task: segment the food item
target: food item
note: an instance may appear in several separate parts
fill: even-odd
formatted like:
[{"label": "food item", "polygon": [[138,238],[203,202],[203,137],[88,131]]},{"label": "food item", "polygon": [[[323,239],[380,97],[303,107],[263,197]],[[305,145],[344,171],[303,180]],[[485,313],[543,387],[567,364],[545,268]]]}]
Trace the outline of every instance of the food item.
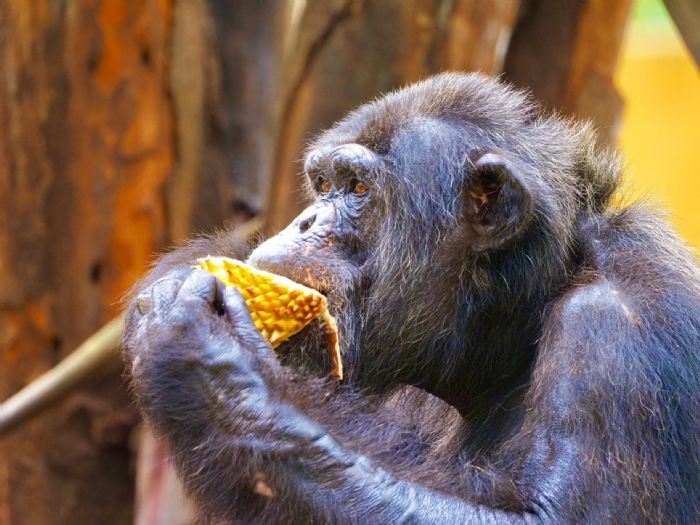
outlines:
[{"label": "food item", "polygon": [[332,367],[332,376],[342,380],[343,372],[339,349],[337,327],[335,320],[329,313],[325,296],[313,289],[295,282],[285,277],[254,268],[240,261],[224,257],[208,257],[197,260],[197,267],[212,273],[227,286],[235,286],[243,295],[255,325],[274,348],[298,332],[313,320],[320,317],[324,321],[328,336]]}]

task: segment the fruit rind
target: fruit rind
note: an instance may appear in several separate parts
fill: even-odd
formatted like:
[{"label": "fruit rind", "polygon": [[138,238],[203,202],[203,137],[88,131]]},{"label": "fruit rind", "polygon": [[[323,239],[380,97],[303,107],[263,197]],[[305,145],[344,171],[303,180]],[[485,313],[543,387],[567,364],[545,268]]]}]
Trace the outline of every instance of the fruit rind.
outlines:
[{"label": "fruit rind", "polygon": [[234,286],[239,290],[245,301],[255,325],[274,348],[301,330],[314,319],[321,318],[325,324],[328,338],[332,364],[332,376],[342,380],[343,373],[339,350],[337,326],[334,319],[329,313],[325,296],[313,289],[298,283],[286,277],[255,268],[241,261],[225,257],[208,256],[197,260],[197,268],[210,272],[227,286]]}]

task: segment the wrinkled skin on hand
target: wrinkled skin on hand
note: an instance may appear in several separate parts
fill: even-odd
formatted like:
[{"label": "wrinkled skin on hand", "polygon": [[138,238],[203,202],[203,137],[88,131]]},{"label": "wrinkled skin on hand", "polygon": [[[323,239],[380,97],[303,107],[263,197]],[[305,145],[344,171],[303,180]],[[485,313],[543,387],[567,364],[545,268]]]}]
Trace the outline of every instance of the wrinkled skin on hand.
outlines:
[{"label": "wrinkled skin on hand", "polygon": [[[135,335],[147,349],[146,356],[168,360],[173,358],[184,359],[189,355],[219,373],[227,373],[230,384],[230,393],[237,396],[245,392],[257,397],[265,395],[266,385],[262,378],[263,373],[272,378],[280,368],[275,355],[270,346],[255,327],[241,294],[233,287],[225,287],[212,275],[200,270],[194,270],[188,275],[179,274],[164,277],[141,293],[136,299],[137,331]],[[173,332],[178,334],[181,345],[172,345]],[[134,363],[134,372],[138,374],[139,362],[138,358]]]},{"label": "wrinkled skin on hand", "polygon": [[[134,361],[132,373],[138,378],[142,368],[151,367],[172,373],[173,377],[187,381],[189,364],[197,365],[193,375],[206,374],[205,382],[201,377],[192,378],[191,389],[207,389],[204,395],[212,398],[214,407],[226,402],[230,410],[232,430],[239,433],[253,430],[256,425],[266,426],[266,432],[279,432],[279,438],[294,440],[314,439],[322,430],[309,421],[303,421],[295,428],[290,419],[291,408],[275,400],[275,386],[282,392],[291,377],[284,373],[272,348],[254,325],[244,299],[234,287],[225,287],[212,274],[194,269],[188,276],[178,275],[163,278],[141,293],[136,299],[137,331],[135,336],[145,349]],[[268,442],[261,442],[256,445],[262,453],[275,445]],[[155,391],[154,396],[163,395]]]}]

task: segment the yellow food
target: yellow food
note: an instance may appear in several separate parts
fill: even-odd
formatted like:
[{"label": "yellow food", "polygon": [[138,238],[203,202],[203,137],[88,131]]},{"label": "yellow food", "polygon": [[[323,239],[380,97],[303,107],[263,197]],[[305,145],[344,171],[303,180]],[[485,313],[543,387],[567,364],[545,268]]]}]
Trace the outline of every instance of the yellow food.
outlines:
[{"label": "yellow food", "polygon": [[314,319],[321,318],[325,323],[329,341],[333,378],[342,379],[343,373],[339,349],[336,321],[329,313],[326,298],[316,290],[297,283],[285,277],[254,268],[240,261],[224,257],[209,257],[198,259],[197,263],[198,267],[213,274],[227,286],[235,286],[243,295],[255,325],[274,348],[298,332]]}]

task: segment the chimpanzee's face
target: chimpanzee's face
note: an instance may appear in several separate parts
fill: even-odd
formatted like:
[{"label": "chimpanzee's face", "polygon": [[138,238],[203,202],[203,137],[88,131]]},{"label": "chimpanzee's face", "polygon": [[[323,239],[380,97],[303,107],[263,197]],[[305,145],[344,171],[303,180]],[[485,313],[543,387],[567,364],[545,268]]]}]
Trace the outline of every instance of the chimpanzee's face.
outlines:
[{"label": "chimpanzee's face", "polygon": [[[462,306],[468,290],[488,282],[477,269],[477,261],[484,252],[503,249],[520,236],[532,216],[531,184],[517,160],[507,152],[496,148],[479,128],[462,119],[418,114],[387,124],[381,113],[370,119],[358,119],[362,114],[352,115],[321,136],[309,151],[305,161],[305,173],[314,201],[288,227],[256,248],[247,260],[255,267],[280,274],[320,291],[328,297],[331,312],[338,320],[345,356],[354,355],[353,348],[379,353],[390,344],[396,357],[402,349],[411,354],[410,345],[433,346],[425,339],[456,328],[447,325]],[[317,347],[313,328],[305,331],[307,349]]]},{"label": "chimpanzee's face", "polygon": [[382,167],[384,161],[381,157],[367,148],[355,143],[313,149],[308,155],[305,164],[305,171],[314,202],[307,208],[282,231],[259,246],[250,256],[249,262],[257,267],[283,275],[331,295],[339,289],[345,293],[356,285],[373,244],[371,237],[372,224],[376,224],[376,199],[373,193],[374,176]]},{"label": "chimpanzee's face", "polygon": [[346,121],[323,135],[306,156],[305,171],[314,202],[284,230],[261,245],[251,254],[249,262],[257,267],[287,276],[333,297],[334,291],[346,295],[364,276],[373,281],[386,276],[424,278],[422,270],[428,271],[435,259],[468,259],[470,254],[502,247],[520,234],[532,212],[527,184],[515,163],[503,152],[492,152],[475,126],[442,118],[414,116],[389,131],[372,129],[381,119],[362,126]]}]

